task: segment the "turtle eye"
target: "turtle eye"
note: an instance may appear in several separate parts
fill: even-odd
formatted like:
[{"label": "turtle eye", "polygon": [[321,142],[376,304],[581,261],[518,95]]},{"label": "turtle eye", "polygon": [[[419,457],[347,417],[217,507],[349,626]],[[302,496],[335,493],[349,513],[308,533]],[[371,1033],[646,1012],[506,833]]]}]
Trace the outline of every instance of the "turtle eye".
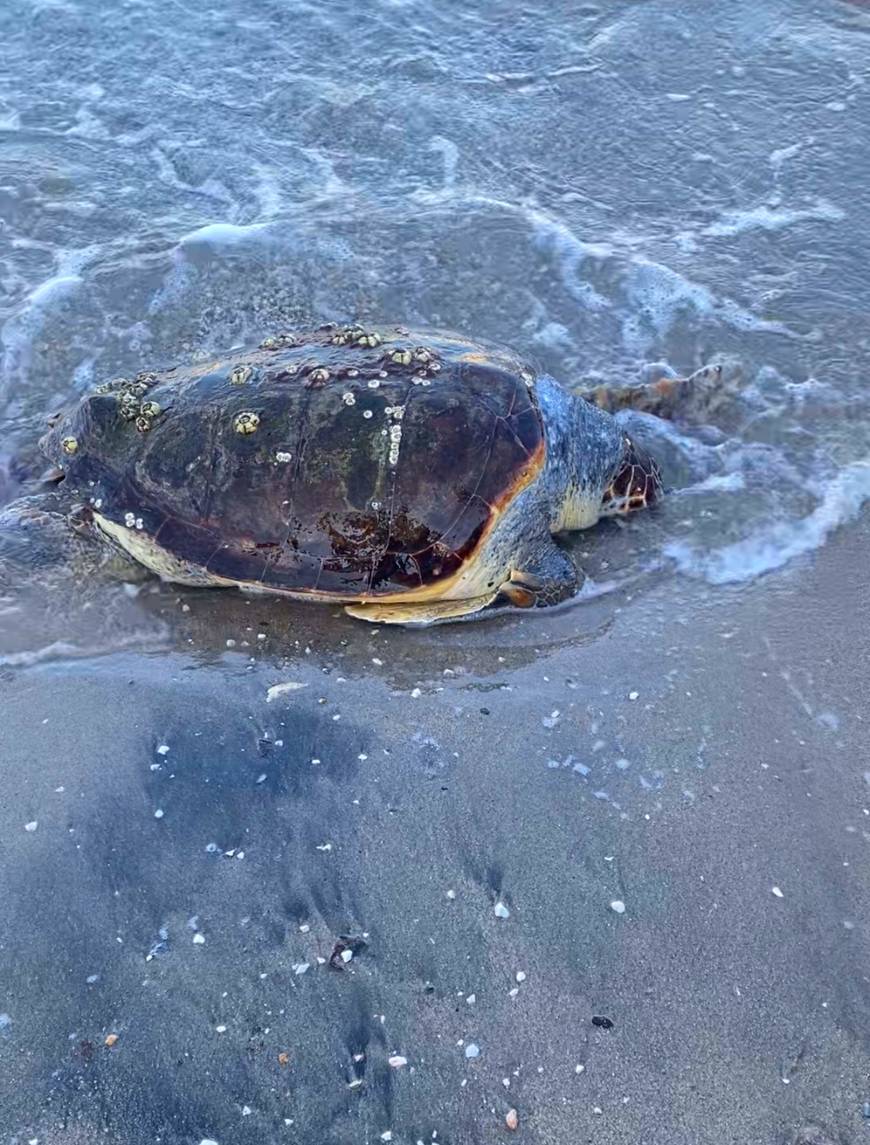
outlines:
[{"label": "turtle eye", "polygon": [[663,488],[660,470],[653,458],[635,445],[630,438],[625,436],[623,458],[614,477],[604,493],[602,501],[602,515],[625,514],[633,510],[650,506],[660,499]]}]

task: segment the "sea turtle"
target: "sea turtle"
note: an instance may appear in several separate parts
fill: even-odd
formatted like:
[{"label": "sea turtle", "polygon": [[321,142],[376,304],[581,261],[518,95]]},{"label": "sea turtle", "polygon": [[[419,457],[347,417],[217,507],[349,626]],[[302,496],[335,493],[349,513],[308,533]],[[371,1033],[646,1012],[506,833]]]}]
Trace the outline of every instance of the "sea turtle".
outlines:
[{"label": "sea turtle", "polygon": [[467,616],[497,602],[523,607],[549,605],[569,598],[578,590],[579,570],[553,537],[655,503],[663,489],[658,467],[600,404],[605,393],[576,397],[509,350],[484,346],[451,334],[331,326],[269,337],[257,348],[215,361],[107,382],[56,418],[41,444],[59,479],[46,502],[31,501],[11,513],[31,536],[76,505],[73,521],[167,580],[192,585],[230,586],[345,604],[351,615],[378,622],[425,623]]}]

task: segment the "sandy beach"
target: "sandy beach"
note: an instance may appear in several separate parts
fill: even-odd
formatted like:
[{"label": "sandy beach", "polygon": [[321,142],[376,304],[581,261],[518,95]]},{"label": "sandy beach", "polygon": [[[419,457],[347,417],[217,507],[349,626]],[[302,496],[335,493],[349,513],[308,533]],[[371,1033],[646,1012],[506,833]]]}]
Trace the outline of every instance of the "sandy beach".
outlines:
[{"label": "sandy beach", "polygon": [[[859,1142],[866,1131],[868,980],[868,769],[864,695],[868,607],[860,577],[870,541],[866,526],[837,535],[816,560],[730,596],[690,583],[660,585],[589,630],[582,611],[423,632],[374,631],[322,609],[289,609],[227,593],[192,593],[185,615],[168,586],[152,606],[178,616],[178,651],[71,659],[4,670],[0,894],[4,907],[0,1045],[3,1114],[13,1142],[300,1142],[494,1142],[512,1137],[504,1118],[515,1109],[518,1141],[710,1144]],[[185,625],[200,623],[213,633],[213,648],[184,653]],[[307,647],[287,652],[302,611]]]}]

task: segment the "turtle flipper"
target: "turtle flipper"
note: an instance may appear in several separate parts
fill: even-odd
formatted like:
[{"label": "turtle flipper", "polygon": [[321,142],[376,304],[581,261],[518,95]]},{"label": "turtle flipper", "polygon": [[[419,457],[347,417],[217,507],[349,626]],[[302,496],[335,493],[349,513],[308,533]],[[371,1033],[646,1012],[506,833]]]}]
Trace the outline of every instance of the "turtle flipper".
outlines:
[{"label": "turtle flipper", "polygon": [[576,595],[581,581],[581,576],[571,557],[548,535],[547,539],[516,567],[512,569],[509,579],[500,586],[499,595],[518,608],[543,607],[559,603]]},{"label": "turtle flipper", "polygon": [[722,366],[711,364],[702,367],[686,377],[673,378],[663,377],[653,381],[625,386],[603,385],[579,393],[584,399],[612,414],[628,408],[664,418],[669,418],[700,405],[716,405],[721,396]]},{"label": "turtle flipper", "polygon": [[345,612],[351,616],[375,623],[414,625],[428,625],[454,619],[464,618],[481,611],[494,601],[498,594],[495,592],[472,598],[451,600],[447,599],[428,602],[415,602],[411,600],[406,603],[394,604],[380,604],[375,601],[352,604],[345,607]]}]

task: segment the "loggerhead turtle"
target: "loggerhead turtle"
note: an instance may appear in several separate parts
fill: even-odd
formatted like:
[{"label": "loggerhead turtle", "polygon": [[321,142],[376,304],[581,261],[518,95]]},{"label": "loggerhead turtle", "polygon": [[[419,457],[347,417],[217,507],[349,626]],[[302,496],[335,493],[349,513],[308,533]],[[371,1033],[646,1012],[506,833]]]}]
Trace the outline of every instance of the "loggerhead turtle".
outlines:
[{"label": "loggerhead turtle", "polygon": [[256,348],[215,362],[111,381],[56,418],[40,445],[57,467],[55,489],[3,515],[24,523],[30,535],[76,508],[75,522],[167,580],[192,585],[235,586],[298,598],[345,603],[351,615],[378,622],[427,623],[474,614],[497,602],[522,607],[551,605],[575,594],[581,574],[553,536],[652,504],[663,491],[658,468],[604,409],[606,391],[576,397],[511,353],[447,334],[330,326],[313,332],[273,335]]}]

